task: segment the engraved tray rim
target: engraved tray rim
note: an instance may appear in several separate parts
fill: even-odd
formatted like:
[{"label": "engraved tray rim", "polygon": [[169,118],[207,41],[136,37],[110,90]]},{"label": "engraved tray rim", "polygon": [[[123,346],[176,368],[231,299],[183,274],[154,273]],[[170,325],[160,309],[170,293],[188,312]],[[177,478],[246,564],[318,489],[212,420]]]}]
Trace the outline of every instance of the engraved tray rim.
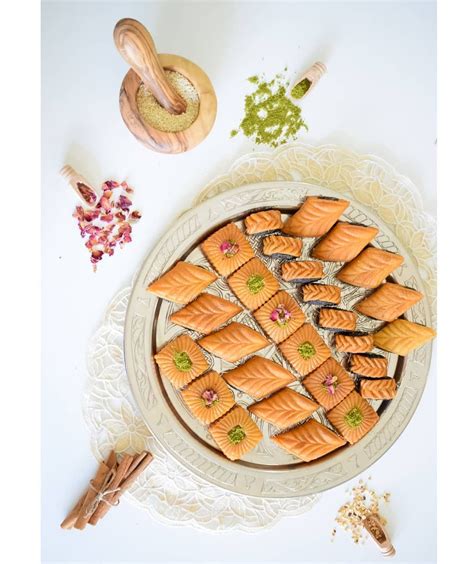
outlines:
[{"label": "engraved tray rim", "polygon": [[[224,223],[258,208],[290,208],[299,205],[307,195],[320,195],[339,198],[344,197],[332,190],[318,185],[292,181],[274,181],[253,183],[230,189],[213,197],[186,211],[174,221],[167,232],[154,246],[143,263],[135,279],[126,313],[124,337],[124,351],[126,371],[133,395],[146,424],[155,438],[168,453],[191,472],[215,485],[234,492],[257,497],[284,498],[315,494],[332,488],[353,478],[368,468],[392,446],[407,426],[419,403],[426,383],[430,365],[432,344],[428,343],[418,350],[424,352],[414,357],[412,352],[407,356],[397,394],[383,412],[383,416],[373,430],[357,443],[313,465],[301,464],[275,470],[270,467],[263,469],[232,462],[203,444],[176,421],[174,414],[160,390],[153,358],[153,338],[156,306],[159,299],[146,291],[148,284],[183,256],[197,239]],[[419,291],[425,293],[422,279],[411,254],[387,225],[371,210],[359,202],[350,200],[352,205],[373,220],[398,248],[405,259],[405,277],[415,277]],[[426,294],[421,302],[425,323],[431,326],[431,313]]]}]

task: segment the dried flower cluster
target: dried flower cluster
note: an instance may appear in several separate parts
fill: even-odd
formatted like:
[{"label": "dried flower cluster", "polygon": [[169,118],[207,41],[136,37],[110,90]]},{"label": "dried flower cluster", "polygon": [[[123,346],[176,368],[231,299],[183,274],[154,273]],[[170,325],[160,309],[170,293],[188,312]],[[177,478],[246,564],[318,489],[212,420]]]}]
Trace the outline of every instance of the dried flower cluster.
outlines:
[{"label": "dried flower cluster", "polygon": [[81,236],[86,239],[85,245],[90,253],[90,259],[95,272],[98,263],[105,255],[112,256],[117,246],[121,247],[125,244],[131,242],[132,224],[139,220],[141,216],[139,211],[131,211],[132,202],[129,198],[133,191],[126,182],[119,183],[115,181],[107,180],[102,186],[102,193],[95,207],[87,208],[78,205],[73,215],[77,220]]}]

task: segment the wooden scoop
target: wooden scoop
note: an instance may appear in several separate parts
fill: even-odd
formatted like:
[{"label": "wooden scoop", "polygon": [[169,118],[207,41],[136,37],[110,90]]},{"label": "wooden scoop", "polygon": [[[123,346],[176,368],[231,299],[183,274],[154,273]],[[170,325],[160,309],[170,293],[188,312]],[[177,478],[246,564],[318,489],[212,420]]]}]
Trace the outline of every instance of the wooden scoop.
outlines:
[{"label": "wooden scoop", "polygon": [[294,99],[300,100],[307,96],[312,89],[318,82],[323,75],[327,72],[327,68],[324,64],[320,62],[316,62],[304,73],[303,73],[293,85],[290,90],[290,96],[293,91],[293,88],[307,78],[310,84],[306,92],[300,97]]},{"label": "wooden scoop", "polygon": [[394,556],[396,552],[393,546],[386,530],[382,524],[379,517],[376,513],[372,513],[363,519],[362,524],[379,547],[383,555],[389,557]]}]

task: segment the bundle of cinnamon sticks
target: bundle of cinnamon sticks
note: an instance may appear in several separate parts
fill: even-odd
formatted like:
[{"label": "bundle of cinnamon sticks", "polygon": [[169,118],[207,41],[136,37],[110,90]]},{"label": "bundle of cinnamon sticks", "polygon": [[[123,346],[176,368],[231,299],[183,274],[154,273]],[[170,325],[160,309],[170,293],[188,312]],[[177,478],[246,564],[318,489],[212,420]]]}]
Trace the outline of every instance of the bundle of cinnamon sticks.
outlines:
[{"label": "bundle of cinnamon sticks", "polygon": [[118,462],[116,452],[111,451],[106,461],[101,462],[95,476],[91,481],[88,488],[61,524],[61,528],[68,529],[76,528],[81,530],[85,528],[87,524],[96,525],[100,519],[104,517],[111,507],[118,504],[121,495],[125,492],[152,461],[153,457],[147,450],[135,455],[124,454]]}]

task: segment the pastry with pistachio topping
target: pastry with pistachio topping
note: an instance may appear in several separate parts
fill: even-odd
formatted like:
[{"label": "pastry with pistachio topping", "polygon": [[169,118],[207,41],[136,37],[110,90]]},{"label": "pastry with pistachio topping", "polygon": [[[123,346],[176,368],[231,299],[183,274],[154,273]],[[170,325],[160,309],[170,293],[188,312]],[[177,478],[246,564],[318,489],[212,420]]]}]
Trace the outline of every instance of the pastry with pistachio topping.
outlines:
[{"label": "pastry with pistachio topping", "polygon": [[351,377],[335,359],[329,358],[313,372],[306,377],[302,382],[304,386],[317,401],[326,409],[331,409],[341,401],[351,392],[355,389],[355,384]]},{"label": "pastry with pistachio topping", "polygon": [[315,369],[331,356],[331,352],[321,337],[313,327],[309,324],[304,324],[292,335],[280,344],[279,347],[283,355],[298,373],[303,376],[307,375]]},{"label": "pastry with pistachio topping", "polygon": [[343,436],[350,444],[356,443],[372,429],[379,420],[379,416],[369,403],[356,392],[353,391],[335,407],[326,413],[329,421]]},{"label": "pastry with pistachio topping", "polygon": [[215,371],[210,371],[192,382],[182,392],[183,399],[190,410],[197,419],[204,424],[208,424],[214,421],[223,415],[232,408],[235,404],[233,393],[222,378]]},{"label": "pastry with pistachio topping", "polygon": [[252,258],[254,257],[254,253],[250,245],[245,236],[236,224],[230,223],[212,234],[201,245],[201,249],[206,257],[215,269],[223,276],[228,276]]},{"label": "pastry with pistachio topping", "polygon": [[266,333],[274,342],[279,343],[285,340],[299,328],[305,321],[305,315],[296,301],[286,291],[280,291],[260,308],[253,313],[256,320]]},{"label": "pastry with pistachio topping", "polygon": [[257,258],[253,258],[228,278],[228,283],[231,289],[242,303],[250,310],[255,310],[271,298],[279,290],[279,283],[270,271],[266,267],[261,260]]}]

